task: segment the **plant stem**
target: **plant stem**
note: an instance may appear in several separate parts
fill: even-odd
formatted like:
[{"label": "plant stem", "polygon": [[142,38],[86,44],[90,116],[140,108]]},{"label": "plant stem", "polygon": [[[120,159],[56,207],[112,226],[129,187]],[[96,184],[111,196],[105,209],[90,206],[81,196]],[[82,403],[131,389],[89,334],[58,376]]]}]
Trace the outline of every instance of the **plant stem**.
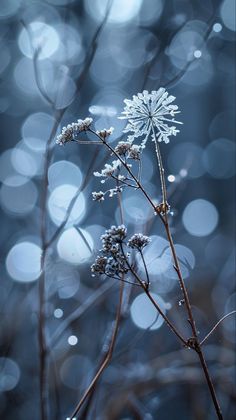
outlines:
[{"label": "plant stem", "polygon": [[[160,175],[163,198],[164,210],[164,216],[158,212],[160,218],[164,225],[170,246],[171,251],[174,262],[174,268],[177,273],[179,282],[184,298],[188,314],[188,320],[192,329],[193,337],[186,342],[184,338],[178,332],[173,324],[169,320],[161,310],[131,266],[129,266],[131,271],[138,281],[141,282],[143,289],[158,311],[163,317],[171,329],[178,337],[182,342],[193,350],[197,352],[207,382],[218,419],[223,420],[221,409],[218,401],[216,395],[213,383],[210,376],[206,362],[199,343],[197,331],[187,290],[182,275],[171,232],[169,225],[167,212],[168,208],[167,197],[167,193],[164,175],[164,170],[159,146],[154,130],[153,133],[156,146],[156,150]],[[144,195],[156,213],[157,207],[145,190],[141,183],[133,173],[130,168],[114,149],[101,137],[94,131],[90,130],[94,135],[98,137],[105,146],[114,154],[137,184],[137,185]]]},{"label": "plant stem", "polygon": [[153,125],[152,126],[152,130],[155,142],[155,147],[158,165],[160,175],[161,185],[162,194],[163,200],[163,204],[166,205],[167,203],[167,191],[165,182],[164,169],[163,165],[162,160],[160,149],[156,136]]},{"label": "plant stem", "polygon": [[163,318],[172,331],[180,340],[186,347],[187,343],[180,333],[178,331],[174,325],[165,314],[152,296],[148,290],[147,285],[145,282],[143,282],[131,265],[126,257],[123,247],[122,242],[120,245],[121,251],[126,260],[126,263],[129,269],[140,285],[143,289],[147,296],[159,313]]},{"label": "plant stem", "polygon": [[191,348],[197,352],[202,368],[204,372],[205,376],[215,409],[218,419],[222,420],[223,418],[220,406],[216,396],[216,393],[214,387],[201,347],[200,343],[199,343],[197,331],[193,315],[190,301],[183,277],[182,276],[180,265],[178,259],[175,248],[169,224],[166,203],[167,205],[167,193],[164,175],[164,170],[160,150],[157,139],[155,133],[154,128],[152,127],[155,143],[156,148],[156,152],[160,174],[162,192],[163,196],[164,212],[164,221],[163,221],[170,246],[173,259],[174,263],[174,267],[178,276],[180,287],[182,291],[188,315],[188,320],[192,329],[193,337],[188,340],[189,346]]}]

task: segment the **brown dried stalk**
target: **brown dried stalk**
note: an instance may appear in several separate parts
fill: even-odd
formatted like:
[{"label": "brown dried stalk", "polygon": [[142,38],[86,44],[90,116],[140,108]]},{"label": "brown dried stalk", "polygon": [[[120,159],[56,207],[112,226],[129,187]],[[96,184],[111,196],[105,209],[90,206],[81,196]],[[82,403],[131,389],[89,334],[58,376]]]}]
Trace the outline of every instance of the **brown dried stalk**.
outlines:
[{"label": "brown dried stalk", "polygon": [[164,314],[160,313],[160,309],[140,278],[137,275],[131,266],[128,266],[138,282],[142,284],[145,291],[150,300],[165,320],[177,337],[189,348],[195,351],[199,358],[211,396],[218,419],[222,420],[223,418],[221,410],[210,374],[201,348],[201,344],[199,340],[190,302],[188,294],[183,277],[182,276],[181,270],[170,229],[168,218],[168,210],[169,206],[167,200],[167,193],[164,175],[164,169],[161,157],[160,149],[158,143],[154,130],[153,132],[156,148],[156,153],[160,175],[162,194],[162,203],[158,206],[154,203],[140,182],[126,163],[115,151],[111,145],[94,131],[90,129],[91,132],[100,139],[101,144],[105,145],[116,157],[120,161],[131,177],[135,181],[137,186],[142,192],[145,197],[159,216],[165,228],[166,234],[169,242],[174,264],[174,268],[177,274],[181,290],[183,294],[185,304],[187,311],[189,324],[190,324],[193,336],[185,340],[178,332],[175,327]]}]

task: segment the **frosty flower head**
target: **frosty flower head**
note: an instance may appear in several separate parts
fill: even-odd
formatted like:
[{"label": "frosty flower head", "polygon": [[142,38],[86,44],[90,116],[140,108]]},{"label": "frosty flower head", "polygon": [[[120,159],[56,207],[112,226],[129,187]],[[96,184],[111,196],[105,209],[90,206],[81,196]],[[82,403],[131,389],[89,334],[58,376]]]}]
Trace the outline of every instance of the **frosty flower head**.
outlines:
[{"label": "frosty flower head", "polygon": [[149,237],[144,235],[140,233],[136,234],[134,234],[129,240],[127,245],[131,248],[141,250],[150,243],[150,238]]},{"label": "frosty flower head", "polygon": [[128,136],[128,140],[131,144],[136,138],[141,137],[143,138],[141,144],[142,148],[144,148],[150,134],[154,132],[159,142],[163,141],[168,144],[170,135],[176,135],[179,131],[174,124],[183,124],[180,122],[175,120],[175,114],[180,112],[177,105],[173,104],[173,103],[176,98],[168,93],[164,88],[160,88],[156,91],[150,93],[146,90],[133,96],[132,100],[125,99],[124,102],[126,106],[125,107],[121,117],[118,118],[129,120],[124,130],[124,133],[133,133]]},{"label": "frosty flower head", "polygon": [[120,225],[118,226],[111,226],[111,228],[107,230],[106,230],[105,234],[101,237],[103,244],[103,250],[106,250],[108,245],[108,248],[110,248],[110,245],[113,244],[120,243],[125,239],[127,234],[127,230],[125,226],[124,225]]},{"label": "frosty flower head", "polygon": [[107,257],[103,256],[98,256],[95,261],[93,265],[92,263],[91,270],[91,272],[95,274],[104,274],[105,272],[106,267],[107,263]]},{"label": "frosty flower head", "polygon": [[128,268],[126,264],[126,257],[121,250],[121,245],[126,237],[127,233],[127,229],[123,224],[118,226],[111,226],[111,228],[105,231],[105,234],[101,236],[102,244],[102,248],[100,251],[103,253],[97,257],[94,263],[91,267],[92,275],[100,274],[104,274],[111,277],[117,276],[119,277],[124,274],[128,272]]},{"label": "frosty flower head", "polygon": [[89,129],[94,119],[86,117],[85,120],[78,119],[76,123],[68,124],[67,126],[62,128],[62,132],[57,136],[56,143],[60,145],[65,145],[67,142],[72,141],[78,136],[78,134]]},{"label": "frosty flower head", "polygon": [[120,141],[114,149],[117,154],[122,157],[126,157],[130,159],[139,160],[140,158],[141,146],[135,144],[131,144],[129,141],[125,142],[124,141]]},{"label": "frosty flower head", "polygon": [[100,191],[98,192],[92,192],[92,196],[94,201],[104,201],[104,192]]},{"label": "frosty flower head", "polygon": [[100,182],[104,183],[106,179],[113,176],[119,169],[121,165],[121,163],[119,160],[115,160],[111,163],[113,164],[105,164],[104,170],[103,168],[101,172],[94,172],[94,176],[96,177],[100,177],[105,178]]},{"label": "frosty flower head", "polygon": [[108,129],[98,130],[97,129],[96,134],[104,140],[108,137],[113,134],[114,129],[115,128],[111,127]]}]

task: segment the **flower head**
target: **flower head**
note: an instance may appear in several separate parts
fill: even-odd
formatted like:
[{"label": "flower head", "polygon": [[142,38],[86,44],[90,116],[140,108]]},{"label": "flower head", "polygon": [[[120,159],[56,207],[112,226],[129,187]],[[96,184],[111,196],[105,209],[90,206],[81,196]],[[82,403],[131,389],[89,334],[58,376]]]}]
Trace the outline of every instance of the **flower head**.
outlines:
[{"label": "flower head", "polygon": [[150,238],[149,237],[144,235],[140,233],[136,234],[134,234],[129,240],[127,245],[131,248],[141,250],[150,243]]},{"label": "flower head", "polygon": [[75,123],[68,124],[67,126],[62,128],[62,132],[57,136],[56,143],[60,145],[63,145],[70,141],[73,141],[79,133],[83,132],[88,130],[93,121],[93,119],[88,117],[83,120],[80,119]]},{"label": "flower head", "polygon": [[125,106],[126,105],[122,114],[121,119],[127,119],[128,123],[123,131],[126,133],[130,132],[134,134],[128,135],[128,140],[131,144],[136,137],[144,137],[140,145],[144,148],[149,135],[152,134],[152,130],[154,130],[159,142],[163,141],[168,144],[170,135],[175,135],[179,132],[174,124],[183,124],[180,122],[175,120],[175,114],[180,112],[177,105],[173,105],[175,97],[171,95],[163,88],[159,88],[157,91],[153,91],[150,93],[146,90],[133,96],[132,100],[124,99]]},{"label": "flower head", "polygon": [[104,201],[104,193],[103,191],[99,191],[97,192],[92,192],[92,196],[94,201]]},{"label": "flower head", "polygon": [[96,177],[100,177],[105,178],[100,182],[104,183],[107,178],[114,176],[112,175],[116,174],[119,169],[121,165],[121,162],[118,160],[114,160],[111,165],[106,163],[104,169],[103,168],[101,172],[94,172],[94,176]]},{"label": "flower head", "polygon": [[96,133],[98,136],[105,140],[108,137],[113,134],[114,128],[112,127],[108,128],[110,129],[97,130]]}]

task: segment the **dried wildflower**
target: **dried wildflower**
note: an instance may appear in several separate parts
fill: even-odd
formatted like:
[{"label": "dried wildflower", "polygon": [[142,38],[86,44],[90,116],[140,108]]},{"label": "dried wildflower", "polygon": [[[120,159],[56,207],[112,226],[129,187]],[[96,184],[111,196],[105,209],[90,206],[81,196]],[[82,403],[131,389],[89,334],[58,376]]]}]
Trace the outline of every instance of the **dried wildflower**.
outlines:
[{"label": "dried wildflower", "polygon": [[111,228],[107,230],[106,230],[105,234],[101,236],[101,237],[103,244],[103,251],[104,249],[104,245],[107,250],[107,244],[109,249],[110,249],[110,244],[113,244],[120,243],[125,239],[127,234],[127,230],[125,226],[124,225],[120,225],[118,226],[111,226]]},{"label": "dried wildflower", "polygon": [[92,274],[105,274],[109,276],[116,276],[120,277],[122,273],[123,274],[129,272],[126,263],[126,257],[121,250],[121,244],[126,237],[127,233],[127,228],[123,225],[118,226],[112,226],[110,229],[106,230],[105,234],[101,236],[102,242],[102,247],[101,251],[103,255],[98,256],[91,268]]},{"label": "dried wildflower", "polygon": [[110,129],[97,130],[96,133],[98,136],[105,140],[108,137],[113,134],[114,128],[112,127],[110,127]]},{"label": "dried wildflower", "polygon": [[[100,172],[94,172],[94,176],[99,177],[108,178],[114,175],[119,168],[120,168],[121,164],[122,163],[118,160],[115,160],[111,163],[113,164],[105,164],[105,165],[104,169]],[[100,181],[103,183],[106,181],[104,180]]]},{"label": "dried wildflower", "polygon": [[90,126],[93,121],[93,119],[88,117],[83,120],[79,119],[76,123],[69,124],[65,127],[62,128],[62,133],[57,136],[56,143],[60,145],[63,145],[70,141],[73,141],[79,133],[83,132],[88,130]]},{"label": "dried wildflower", "polygon": [[104,274],[105,272],[106,267],[107,263],[107,257],[103,256],[98,256],[95,261],[93,265],[92,263],[91,270],[91,272],[95,274]]},{"label": "dried wildflower", "polygon": [[68,124],[67,127],[63,127],[62,130],[61,134],[58,135],[56,141],[57,144],[62,145],[63,145],[68,142],[73,140],[73,130],[72,125]]},{"label": "dried wildflower", "polygon": [[126,156],[127,152],[130,150],[131,146],[130,142],[128,142],[120,141],[115,148],[116,149],[114,149],[117,154],[119,154],[119,156]]},{"label": "dried wildflower", "polygon": [[127,245],[131,248],[141,250],[150,243],[150,239],[149,237],[144,235],[140,233],[136,234],[134,234],[129,240]]},{"label": "dried wildflower", "polygon": [[104,201],[104,192],[100,191],[98,192],[92,192],[93,200],[96,201]]},{"label": "dried wildflower", "polygon": [[140,159],[140,155],[142,148],[141,146],[134,144],[133,144],[130,149],[128,153],[128,158],[136,160],[139,160]]},{"label": "dried wildflower", "polygon": [[159,88],[157,91],[153,91],[150,93],[146,90],[133,96],[133,100],[124,99],[126,105],[122,114],[121,119],[127,119],[128,123],[123,131],[126,133],[130,132],[134,134],[128,136],[128,140],[131,144],[136,137],[144,137],[141,143],[142,148],[144,148],[147,140],[153,128],[159,142],[163,141],[168,144],[170,135],[175,135],[179,132],[173,124],[183,124],[180,122],[175,120],[175,114],[178,113],[178,106],[171,103],[175,100],[175,97],[171,95],[169,96],[167,91],[163,88]]},{"label": "dried wildflower", "polygon": [[122,192],[123,191],[122,187],[118,186],[119,187],[111,188],[109,191],[109,197],[113,197],[114,195],[118,195],[117,194]]},{"label": "dried wildflower", "polygon": [[139,160],[140,158],[141,146],[133,144],[131,144],[128,140],[127,142],[121,141],[120,140],[114,150],[118,154],[122,157],[126,157],[130,159]]}]

